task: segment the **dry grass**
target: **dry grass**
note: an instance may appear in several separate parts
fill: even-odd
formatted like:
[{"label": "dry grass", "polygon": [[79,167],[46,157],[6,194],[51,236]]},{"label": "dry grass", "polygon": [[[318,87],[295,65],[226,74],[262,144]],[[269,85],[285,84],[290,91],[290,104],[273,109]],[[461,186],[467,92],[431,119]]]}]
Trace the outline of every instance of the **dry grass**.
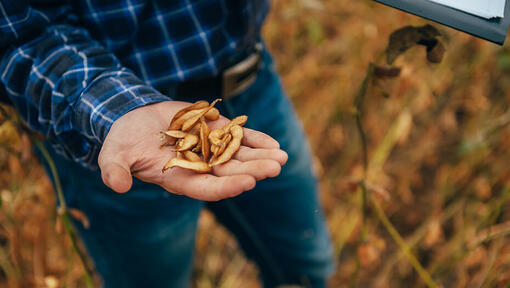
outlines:
[{"label": "dry grass", "polygon": [[[510,242],[506,236],[510,231],[510,212],[507,192],[510,187],[510,109],[510,49],[472,38],[462,33],[436,25],[442,32],[447,52],[441,65],[426,63],[424,48],[414,48],[398,59],[396,65],[403,68],[400,76],[377,87],[371,86],[365,100],[363,119],[368,141],[368,167],[369,195],[376,199],[414,254],[436,282],[444,287],[506,287],[510,281]],[[359,190],[351,183],[362,176],[361,147],[353,116],[351,104],[368,66],[386,46],[389,33],[405,25],[423,25],[426,21],[368,1],[326,0],[274,1],[272,11],[264,30],[267,41],[277,60],[284,84],[305,126],[316,155],[316,166],[321,178],[321,194],[340,266],[331,280],[331,287],[421,287],[425,285],[381,223],[373,207],[368,207],[364,226]],[[51,281],[67,287],[83,287],[83,271],[65,236],[55,233],[54,195],[40,167],[36,165],[29,149],[24,148],[17,157],[0,148],[0,194],[2,202],[0,209],[0,287],[51,286]],[[259,287],[256,267],[244,258],[235,241],[207,212],[200,220],[193,287]],[[375,197],[376,191],[388,191],[390,200]]]}]

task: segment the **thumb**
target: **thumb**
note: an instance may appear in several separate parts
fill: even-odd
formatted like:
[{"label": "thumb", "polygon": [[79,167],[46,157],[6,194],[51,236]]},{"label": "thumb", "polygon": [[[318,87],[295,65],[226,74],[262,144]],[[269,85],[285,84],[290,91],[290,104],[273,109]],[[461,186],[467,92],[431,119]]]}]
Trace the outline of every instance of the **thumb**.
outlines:
[{"label": "thumb", "polygon": [[110,162],[101,166],[101,174],[104,184],[113,190],[119,193],[124,193],[130,190],[132,183],[132,178],[129,167],[127,165],[123,165],[115,162]]}]

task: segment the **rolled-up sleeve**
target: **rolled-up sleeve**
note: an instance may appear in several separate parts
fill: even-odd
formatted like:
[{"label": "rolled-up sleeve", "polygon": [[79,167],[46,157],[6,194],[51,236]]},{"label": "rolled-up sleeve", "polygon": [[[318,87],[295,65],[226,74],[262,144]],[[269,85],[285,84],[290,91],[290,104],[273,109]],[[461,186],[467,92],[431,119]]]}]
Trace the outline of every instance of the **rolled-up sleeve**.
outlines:
[{"label": "rolled-up sleeve", "polygon": [[65,4],[46,13],[33,8],[25,1],[8,1],[0,0],[0,84],[1,93],[8,97],[29,127],[45,135],[47,139],[53,143],[57,151],[89,168],[97,168],[97,157],[102,143],[114,121],[129,111],[142,106],[171,99],[141,81],[131,70],[123,67],[117,58],[89,35],[88,31],[82,27],[61,21],[59,17],[69,12]]}]

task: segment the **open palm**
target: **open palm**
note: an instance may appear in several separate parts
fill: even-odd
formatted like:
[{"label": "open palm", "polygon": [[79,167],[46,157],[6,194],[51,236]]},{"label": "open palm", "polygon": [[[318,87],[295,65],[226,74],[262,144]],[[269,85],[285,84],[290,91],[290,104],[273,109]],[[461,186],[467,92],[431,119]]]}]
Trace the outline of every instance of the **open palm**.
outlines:
[{"label": "open palm", "polygon": [[[166,128],[175,113],[191,103],[172,101],[167,101],[138,108],[124,115],[114,122],[103,144],[98,160],[104,183],[115,191],[121,193],[129,191],[132,184],[132,175],[146,182],[157,184],[172,193],[184,195],[197,199],[207,201],[214,201],[235,196],[254,187],[257,180],[277,176],[287,160],[287,154],[279,148],[279,143],[268,135],[251,129],[244,128],[243,144],[240,149],[231,160],[224,164],[215,166],[211,173],[202,174],[176,167],[162,173],[161,169],[169,159],[176,156],[170,147],[159,148],[161,143],[157,132]],[[209,123],[211,129],[220,128],[229,121],[220,115],[220,119]]]}]

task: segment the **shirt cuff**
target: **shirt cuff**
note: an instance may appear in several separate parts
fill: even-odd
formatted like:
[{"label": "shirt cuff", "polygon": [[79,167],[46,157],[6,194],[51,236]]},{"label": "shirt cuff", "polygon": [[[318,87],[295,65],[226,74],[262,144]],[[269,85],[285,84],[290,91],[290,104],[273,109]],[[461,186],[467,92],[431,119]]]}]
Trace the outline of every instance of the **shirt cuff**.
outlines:
[{"label": "shirt cuff", "polygon": [[77,102],[75,117],[78,128],[87,138],[92,139],[101,144],[105,138],[114,121],[133,109],[147,105],[164,101],[171,101],[171,98],[162,94],[155,89],[147,85],[136,77],[133,73],[127,70],[108,72],[96,78],[87,89],[83,91]]}]

